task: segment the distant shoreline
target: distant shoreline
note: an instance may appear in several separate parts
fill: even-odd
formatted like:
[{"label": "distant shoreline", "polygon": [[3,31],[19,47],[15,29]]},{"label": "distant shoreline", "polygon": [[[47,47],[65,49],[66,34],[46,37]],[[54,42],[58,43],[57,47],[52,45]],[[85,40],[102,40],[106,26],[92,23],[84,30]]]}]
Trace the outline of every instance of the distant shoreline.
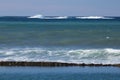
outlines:
[{"label": "distant shoreline", "polygon": [[33,66],[46,67],[61,67],[74,66],[81,66],[82,67],[87,66],[91,67],[95,67],[99,66],[97,67],[104,66],[109,66],[120,67],[120,64],[97,64],[89,63],[91,64],[79,63],[81,64],[73,63],[69,63],[55,62],[33,62],[19,61],[0,61],[0,66]]}]

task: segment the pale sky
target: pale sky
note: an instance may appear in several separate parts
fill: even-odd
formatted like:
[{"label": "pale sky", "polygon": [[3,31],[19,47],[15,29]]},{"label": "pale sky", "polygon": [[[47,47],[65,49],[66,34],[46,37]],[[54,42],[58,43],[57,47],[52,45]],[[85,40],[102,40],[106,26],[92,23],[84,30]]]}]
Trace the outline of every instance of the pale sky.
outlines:
[{"label": "pale sky", "polygon": [[120,16],[120,0],[0,0],[0,16],[28,16],[37,14],[41,14],[47,16]]}]

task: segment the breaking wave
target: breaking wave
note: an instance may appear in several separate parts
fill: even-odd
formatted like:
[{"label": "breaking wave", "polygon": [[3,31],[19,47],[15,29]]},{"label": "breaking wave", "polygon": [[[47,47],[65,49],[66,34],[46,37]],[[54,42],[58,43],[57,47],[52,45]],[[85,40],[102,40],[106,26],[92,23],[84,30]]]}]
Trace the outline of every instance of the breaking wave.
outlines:
[{"label": "breaking wave", "polygon": [[36,15],[28,17],[29,18],[38,18],[43,19],[45,17],[43,15],[39,14],[40,15]]},{"label": "breaking wave", "polygon": [[54,17],[54,19],[67,19],[69,17],[65,16],[57,16],[59,17]]},{"label": "breaking wave", "polygon": [[75,63],[96,63],[109,64],[113,64],[120,63],[119,61],[120,59],[120,49],[104,48],[106,49],[58,49],[60,48],[55,49],[39,48],[10,48],[8,49],[0,49],[0,61],[36,61],[34,62],[43,61],[58,62]]},{"label": "breaking wave", "polygon": [[72,16],[44,16],[40,14],[32,16],[30,16],[26,18],[31,18],[44,19],[115,19],[113,17],[109,17],[99,16],[76,16],[78,17]]},{"label": "breaking wave", "polygon": [[87,17],[83,16],[85,17],[75,17],[78,19],[113,19],[113,18],[101,16],[85,16]]},{"label": "breaking wave", "polygon": [[27,17],[27,18],[31,18],[44,19],[67,19],[69,17],[65,16],[55,16],[57,17],[51,16],[45,16],[38,14],[40,15],[36,15]]}]

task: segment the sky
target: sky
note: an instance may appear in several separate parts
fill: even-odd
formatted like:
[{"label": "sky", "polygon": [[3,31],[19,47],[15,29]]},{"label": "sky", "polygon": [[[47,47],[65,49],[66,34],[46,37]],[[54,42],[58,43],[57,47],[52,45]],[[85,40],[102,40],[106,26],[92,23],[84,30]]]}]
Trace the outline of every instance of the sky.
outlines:
[{"label": "sky", "polygon": [[47,16],[120,16],[120,0],[0,0],[0,16],[28,16],[32,15],[41,14]]}]

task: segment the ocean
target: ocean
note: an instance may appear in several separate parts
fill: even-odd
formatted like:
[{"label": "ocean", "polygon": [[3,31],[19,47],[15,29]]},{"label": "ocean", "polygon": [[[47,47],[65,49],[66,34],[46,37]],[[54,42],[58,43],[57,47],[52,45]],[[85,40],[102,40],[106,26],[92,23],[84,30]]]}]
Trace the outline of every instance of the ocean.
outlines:
[{"label": "ocean", "polygon": [[0,61],[23,61],[38,62],[42,61],[51,62],[55,62],[76,63],[90,63],[101,64],[99,63],[106,64],[119,64],[120,56],[120,17],[77,17],[73,16],[67,17],[61,17],[47,16],[44,18],[30,18],[27,16],[1,16],[0,19]]},{"label": "ocean", "polygon": [[120,78],[120,68],[114,67],[0,67],[0,80],[119,80]]}]

